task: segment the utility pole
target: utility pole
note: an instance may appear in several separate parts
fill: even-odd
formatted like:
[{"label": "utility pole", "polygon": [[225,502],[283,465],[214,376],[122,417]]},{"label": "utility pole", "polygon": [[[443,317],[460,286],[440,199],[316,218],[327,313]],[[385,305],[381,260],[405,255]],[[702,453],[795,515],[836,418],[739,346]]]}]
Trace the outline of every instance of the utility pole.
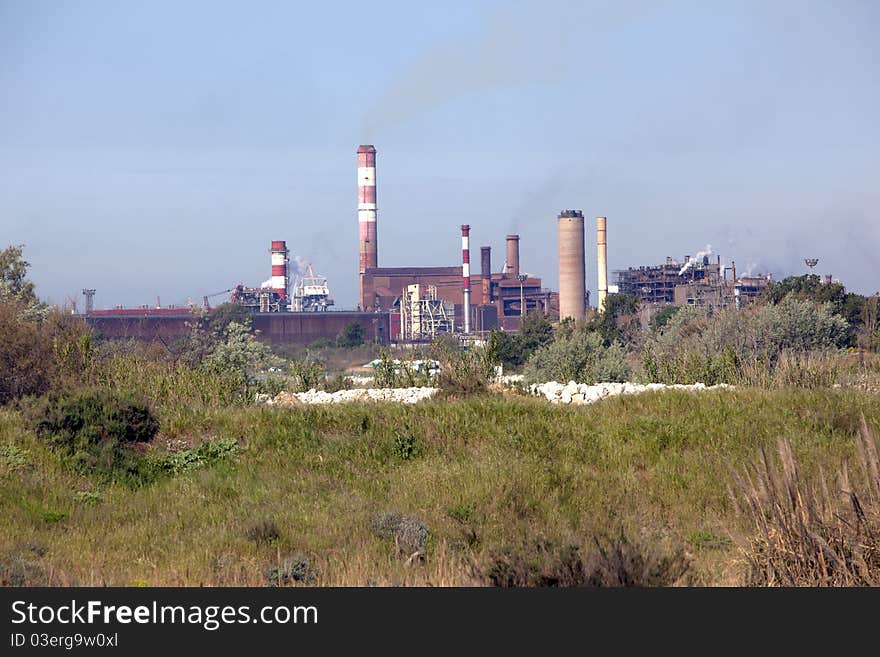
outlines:
[{"label": "utility pole", "polygon": [[520,273],[517,277],[520,283],[521,299],[521,318],[524,318],[526,314],[523,288],[523,284],[528,275]]}]

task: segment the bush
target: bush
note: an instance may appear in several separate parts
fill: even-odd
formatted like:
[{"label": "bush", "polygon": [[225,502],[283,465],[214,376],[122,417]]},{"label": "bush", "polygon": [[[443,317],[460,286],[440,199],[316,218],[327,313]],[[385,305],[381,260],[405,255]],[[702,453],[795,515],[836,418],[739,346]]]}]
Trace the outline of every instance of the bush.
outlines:
[{"label": "bush", "polygon": [[674,383],[753,383],[759,381],[775,382],[774,373],[787,354],[794,357],[807,353],[833,351],[845,345],[849,328],[845,320],[833,314],[829,305],[822,305],[788,296],[776,305],[752,306],[742,310],[730,309],[716,312],[711,316],[700,308],[683,308],[672,317],[663,328],[649,337],[642,352],[646,379],[651,382]]},{"label": "bush", "polygon": [[380,513],[372,519],[370,525],[371,529],[381,537],[393,540],[398,555],[406,555],[409,561],[416,557],[424,558],[426,554],[430,532],[426,524],[417,518],[400,514],[395,512]]},{"label": "bush", "polygon": [[444,396],[454,398],[466,397],[486,392],[495,375],[496,358],[493,341],[490,337],[490,344],[484,347],[476,347],[472,346],[462,350],[458,348],[437,342],[432,346],[432,357],[439,362],[441,368],[435,382]]},{"label": "bush", "polygon": [[528,361],[524,370],[525,380],[532,383],[539,383],[554,380],[563,382],[574,381],[581,383],[612,382],[622,382],[628,380],[630,373],[623,348],[616,342],[607,347],[599,333],[578,327],[566,335],[561,333],[552,344],[537,350]]},{"label": "bush", "polygon": [[557,544],[551,541],[539,540],[509,547],[492,558],[480,577],[489,585],[503,587],[625,587],[668,586],[678,583],[688,570],[688,564],[680,550],[667,554],[656,548],[632,542],[622,533],[614,539],[595,540],[592,549],[585,558],[581,546],[571,543]]},{"label": "bush", "polygon": [[310,584],[317,580],[319,573],[317,567],[313,566],[307,557],[300,555],[294,555],[285,558],[275,565],[270,566],[265,573],[267,585],[272,586],[287,586],[295,582]]},{"label": "bush", "polygon": [[290,365],[290,372],[293,380],[292,387],[292,392],[303,392],[313,389],[321,388],[325,381],[326,373],[323,365],[319,362],[315,360],[308,358],[301,361],[292,361]]},{"label": "bush", "polygon": [[338,346],[346,348],[354,348],[364,344],[364,327],[358,322],[354,320],[344,327],[337,336],[337,342]]},{"label": "bush", "polygon": [[21,305],[14,303],[0,303],[0,388],[0,405],[31,395],[41,395],[52,389],[59,389],[71,383],[78,384],[84,380],[92,358],[91,343],[87,326],[82,320],[58,311],[48,311],[37,320],[26,319]]},{"label": "bush", "polygon": [[502,331],[493,331],[492,336],[494,343],[495,355],[499,363],[509,367],[518,368],[522,366],[536,350],[551,343],[553,339],[553,331],[551,322],[545,314],[535,312],[526,315],[522,322],[518,333],[513,334]]},{"label": "bush", "polygon": [[26,415],[29,426],[63,456],[64,460],[75,468],[87,473],[100,473],[112,478],[139,480],[144,476],[144,458],[131,446],[152,440],[160,425],[145,402],[127,395],[111,393],[101,389],[88,389],[64,394],[53,393],[26,406]]},{"label": "bush", "polygon": [[281,536],[280,531],[274,521],[265,519],[252,525],[246,530],[245,535],[248,540],[257,543],[264,543],[268,544],[277,542]]}]

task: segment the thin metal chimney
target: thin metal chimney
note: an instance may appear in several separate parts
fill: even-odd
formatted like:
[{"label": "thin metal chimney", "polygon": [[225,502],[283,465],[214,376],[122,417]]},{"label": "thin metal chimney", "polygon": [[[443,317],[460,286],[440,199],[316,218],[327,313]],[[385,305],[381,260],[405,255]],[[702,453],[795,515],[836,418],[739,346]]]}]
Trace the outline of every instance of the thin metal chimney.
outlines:
[{"label": "thin metal chimney", "polygon": [[464,334],[470,334],[470,281],[469,258],[469,225],[461,225],[462,243],[462,267],[463,289]]},{"label": "thin metal chimney", "polygon": [[488,305],[491,301],[491,246],[481,246],[481,275],[482,297],[482,305]]},{"label": "thin metal chimney", "polygon": [[607,255],[606,232],[606,217],[597,217],[597,253],[598,275],[597,281],[598,289],[598,311],[603,312],[605,308],[607,294],[608,290],[607,277]]}]

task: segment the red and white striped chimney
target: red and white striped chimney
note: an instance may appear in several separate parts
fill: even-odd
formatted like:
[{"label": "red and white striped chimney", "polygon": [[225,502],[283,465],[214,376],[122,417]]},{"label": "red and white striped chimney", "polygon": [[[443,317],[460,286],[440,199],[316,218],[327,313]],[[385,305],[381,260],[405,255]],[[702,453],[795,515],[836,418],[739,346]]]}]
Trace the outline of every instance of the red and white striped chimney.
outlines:
[{"label": "red and white striped chimney", "polygon": [[462,239],[462,265],[463,287],[463,303],[464,325],[464,334],[470,334],[470,280],[469,257],[469,225],[461,225]]},{"label": "red and white striped chimney", "polygon": [[377,215],[376,194],[376,148],[372,145],[360,145],[357,151],[358,163],[358,205],[360,296],[362,309],[366,309],[373,304],[364,298],[364,276],[366,269],[378,267],[377,248],[377,230],[376,219]]},{"label": "red and white striped chimney", "polygon": [[286,299],[289,284],[288,271],[288,256],[289,252],[286,246],[286,242],[282,240],[273,240],[271,243],[271,257],[272,273],[270,287],[280,294],[282,299]]}]

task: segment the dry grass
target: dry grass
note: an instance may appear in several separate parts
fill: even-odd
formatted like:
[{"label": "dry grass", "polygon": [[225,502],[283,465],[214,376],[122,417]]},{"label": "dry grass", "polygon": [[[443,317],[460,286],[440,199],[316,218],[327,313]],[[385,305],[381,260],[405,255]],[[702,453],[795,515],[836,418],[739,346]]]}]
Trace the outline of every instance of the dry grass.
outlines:
[{"label": "dry grass", "polygon": [[876,437],[863,417],[855,441],[857,458],[854,474],[844,462],[831,486],[821,471],[814,482],[802,476],[789,439],[780,439],[778,445],[778,462],[771,461],[763,450],[758,465],[739,474],[733,473],[739,494],[733,499],[744,502],[740,511],[749,519],[753,531],[742,546],[750,566],[749,584],[775,586],[880,586],[880,461]]},{"label": "dry grass", "polygon": [[[55,455],[23,427],[19,413],[0,409],[0,564],[10,563],[11,574],[51,585],[265,585],[267,571],[301,557],[314,567],[316,585],[469,585],[482,583],[494,557],[538,539],[556,545],[579,545],[586,564],[598,538],[624,533],[649,544],[663,537],[665,554],[687,551],[690,584],[734,584],[739,553],[727,537],[737,520],[727,491],[728,463],[742,471],[759,449],[773,446],[779,436],[790,435],[805,473],[812,475],[857,455],[852,439],[863,413],[869,427],[880,427],[880,397],[852,390],[738,390],[693,394],[674,392],[617,397],[589,407],[560,407],[535,399],[487,396],[457,401],[432,401],[416,405],[356,404],[335,407],[159,406],[163,441],[235,440],[243,448],[230,460],[195,468],[136,490],[101,482],[64,470]],[[391,540],[370,529],[375,515],[392,512],[420,519],[430,531],[424,559],[408,559]],[[413,450],[400,451],[399,436],[412,436]],[[263,518],[272,523],[272,531],[252,530]]]}]

